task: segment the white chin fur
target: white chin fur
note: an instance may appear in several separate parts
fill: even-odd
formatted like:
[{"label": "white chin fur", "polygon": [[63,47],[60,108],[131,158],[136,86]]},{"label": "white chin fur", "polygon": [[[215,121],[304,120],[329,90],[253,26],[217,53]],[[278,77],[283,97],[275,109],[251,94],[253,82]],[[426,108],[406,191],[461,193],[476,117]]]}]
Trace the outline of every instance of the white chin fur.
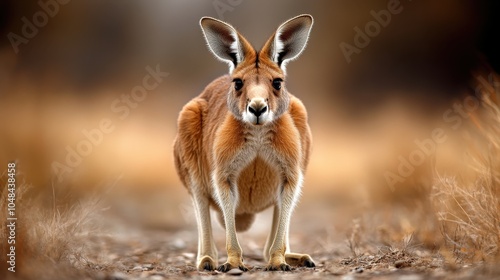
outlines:
[{"label": "white chin fur", "polygon": [[261,115],[258,119],[258,124],[257,122],[257,118],[254,114],[250,113],[247,111],[245,111],[242,116],[244,121],[251,124],[256,125],[262,125],[267,124],[273,121],[273,119],[274,115],[272,111],[269,111]]}]

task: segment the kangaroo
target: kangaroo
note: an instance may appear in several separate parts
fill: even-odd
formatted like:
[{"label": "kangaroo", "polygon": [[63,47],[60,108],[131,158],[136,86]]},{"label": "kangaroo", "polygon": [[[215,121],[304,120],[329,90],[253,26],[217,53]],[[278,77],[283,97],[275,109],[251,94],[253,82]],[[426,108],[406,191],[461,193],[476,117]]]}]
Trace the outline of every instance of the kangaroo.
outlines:
[{"label": "kangaroo", "polygon": [[[289,238],[289,226],[292,213],[301,191],[304,173],[309,160],[310,148],[312,140],[305,107],[299,99],[289,93],[286,88],[286,66],[288,62],[297,58],[305,48],[314,21],[311,15],[299,15],[282,24],[259,51],[255,50],[243,36],[227,23],[210,17],[202,17],[200,24],[210,51],[220,60],[229,64],[229,73],[212,81],[199,96],[193,99],[182,108],[178,120],[178,130],[174,144],[174,156],[176,169],[180,179],[191,195],[196,215],[198,230],[197,270],[215,270],[226,272],[234,268],[247,271],[242,259],[242,250],[237,237],[237,231],[245,231],[251,226],[256,214],[273,205],[274,209],[271,230],[264,249],[264,258],[268,263],[266,270],[291,270],[291,266],[315,267],[315,263],[308,254],[290,253]],[[218,218],[226,232],[227,261],[218,267],[218,253],[213,239],[210,212],[211,208],[218,212]]]}]

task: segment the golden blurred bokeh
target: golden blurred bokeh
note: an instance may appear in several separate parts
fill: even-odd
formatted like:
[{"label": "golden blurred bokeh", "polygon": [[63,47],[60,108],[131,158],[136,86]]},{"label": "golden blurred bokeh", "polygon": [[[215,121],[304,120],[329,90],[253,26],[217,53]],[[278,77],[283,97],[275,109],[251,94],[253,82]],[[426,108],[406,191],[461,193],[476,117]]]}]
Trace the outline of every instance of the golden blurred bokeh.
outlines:
[{"label": "golden blurred bokeh", "polygon": [[[379,0],[373,1],[264,1],[185,1],[181,0],[155,1],[73,1],[69,0],[23,1],[4,0],[0,5],[0,169],[5,170],[8,162],[16,161],[23,180],[36,192],[50,192],[56,185],[78,197],[108,191],[118,207],[127,217],[157,226],[175,225],[189,198],[174,170],[172,147],[178,114],[184,104],[199,94],[210,81],[227,73],[227,66],[216,60],[208,50],[198,23],[201,16],[212,16],[231,23],[258,49],[284,20],[306,12],[314,17],[314,26],[306,49],[300,58],[289,65],[286,81],[287,89],[302,100],[308,110],[313,139],[313,151],[305,180],[303,199],[306,206],[316,199],[383,209],[404,205],[410,212],[430,208],[429,193],[438,170],[463,175],[471,171],[460,153],[466,150],[486,158],[493,141],[484,131],[499,124],[487,122],[479,94],[488,91],[494,103],[500,92],[498,49],[498,43],[488,40],[495,20],[491,13],[496,4],[486,1]],[[119,182],[109,191],[109,182]]]},{"label": "golden blurred bokeh", "polygon": [[[465,85],[475,58],[474,49],[482,29],[484,3],[459,2],[409,1],[339,1],[293,2],[233,1],[231,5],[214,2],[193,3],[189,1],[106,1],[63,1],[56,7],[50,7],[54,12],[40,28],[34,23],[42,21],[36,15],[43,7],[36,3],[5,1],[4,38],[0,51],[2,152],[0,158],[3,164],[10,160],[18,160],[27,180],[36,186],[50,185],[56,178],[54,162],[65,164],[68,155],[80,148],[85,152],[87,138],[84,133],[98,129],[102,119],[110,119],[114,128],[111,133],[105,133],[97,145],[93,144],[88,155],[73,159],[77,167],[65,169],[64,179],[86,188],[111,174],[124,173],[125,184],[139,188],[170,188],[181,191],[173,169],[171,147],[176,128],[176,119],[182,105],[198,94],[210,80],[227,72],[224,65],[217,62],[207,50],[198,25],[199,17],[206,15],[218,17],[231,23],[258,48],[283,20],[301,13],[311,13],[316,19],[309,45],[300,60],[291,64],[287,81],[289,90],[303,100],[308,109],[314,137],[314,151],[307,178],[307,189],[330,189],[365,184],[372,178],[364,178],[374,166],[378,168],[394,160],[393,155],[400,153],[420,135],[425,135],[452,99],[461,96],[460,87]],[[130,94],[148,73],[146,67],[158,68],[169,74],[137,104],[127,104],[121,97]],[[357,27],[368,38],[367,46],[357,47]],[[342,43],[358,50],[347,55]],[[129,107],[130,113],[124,118],[120,106]],[[385,15],[392,4],[398,12]],[[371,32],[369,24],[379,20]],[[11,34],[26,37],[24,42]],[[30,21],[35,30],[25,26]]]}]

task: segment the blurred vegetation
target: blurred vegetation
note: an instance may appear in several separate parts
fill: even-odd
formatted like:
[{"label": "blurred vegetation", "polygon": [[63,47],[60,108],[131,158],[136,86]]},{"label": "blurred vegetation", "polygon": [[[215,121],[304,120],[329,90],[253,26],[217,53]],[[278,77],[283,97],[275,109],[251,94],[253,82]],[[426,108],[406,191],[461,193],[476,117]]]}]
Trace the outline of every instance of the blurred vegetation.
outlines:
[{"label": "blurred vegetation", "polygon": [[[226,66],[217,62],[207,50],[198,25],[200,16],[220,16],[232,24],[258,48],[283,20],[301,13],[311,13],[316,19],[309,45],[300,60],[291,64],[288,79],[288,89],[303,100],[308,108],[315,138],[316,160],[312,159],[311,176],[316,184],[339,181],[329,175],[352,177],[349,172],[314,172],[326,165],[323,161],[337,158],[342,169],[356,168],[366,160],[364,154],[356,154],[360,143],[348,144],[361,135],[369,135],[370,143],[361,143],[372,147],[375,142],[395,141],[401,146],[418,136],[415,127],[431,126],[451,101],[463,95],[472,71],[478,62],[477,55],[484,42],[483,30],[488,27],[489,2],[436,1],[400,2],[402,12],[392,15],[390,20],[359,54],[353,54],[349,64],[339,46],[343,42],[354,45],[355,27],[363,28],[375,18],[370,12],[385,11],[391,1],[317,1],[313,3],[274,1],[262,9],[263,1],[242,1],[224,10],[217,8],[216,1],[194,2],[188,1],[70,1],[58,10],[28,43],[19,45],[19,53],[15,53],[8,37],[9,32],[22,35],[24,17],[31,21],[36,13],[42,9],[36,1],[3,1],[0,49],[0,88],[3,140],[2,162],[13,159],[20,159],[31,181],[37,185],[49,183],[53,175],[48,168],[53,160],[60,160],[67,146],[75,145],[82,137],[81,130],[97,128],[100,119],[114,116],[109,107],[114,100],[141,83],[147,66],[158,66],[170,75],[108,138],[86,161],[94,160],[92,174],[86,173],[85,178],[103,175],[98,172],[118,163],[135,162],[129,169],[135,169],[140,173],[155,169],[157,179],[141,184],[174,185],[178,183],[173,173],[163,171],[172,169],[169,143],[175,132],[175,120],[182,105],[195,96],[214,78],[227,72]],[[405,128],[403,120],[416,121]],[[389,121],[403,123],[385,125]],[[347,166],[345,161],[355,161]],[[403,133],[407,139],[399,139]]]}]

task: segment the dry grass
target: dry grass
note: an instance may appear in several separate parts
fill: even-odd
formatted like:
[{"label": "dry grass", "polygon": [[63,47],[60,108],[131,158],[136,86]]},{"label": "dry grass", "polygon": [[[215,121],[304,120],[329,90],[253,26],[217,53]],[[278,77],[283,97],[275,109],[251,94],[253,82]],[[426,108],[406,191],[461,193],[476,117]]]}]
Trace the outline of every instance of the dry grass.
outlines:
[{"label": "dry grass", "polygon": [[[58,188],[53,186],[47,193],[41,192],[35,194],[32,187],[24,183],[16,185],[16,215],[18,219],[16,223],[16,274],[7,273],[7,267],[2,267],[2,273],[6,273],[6,279],[65,279],[73,277],[83,277],[89,274],[82,270],[77,270],[84,265],[82,256],[85,252],[85,244],[91,234],[99,231],[95,216],[99,212],[101,200],[97,198],[87,199],[83,201],[72,199],[59,188],[59,194],[56,194]],[[2,202],[1,206],[0,219],[5,222],[7,213],[5,202],[7,197],[7,188],[2,191],[0,198]],[[1,223],[0,228],[1,239],[6,240],[7,229],[5,223]],[[4,253],[0,257],[2,264],[6,264],[6,257]],[[2,184],[5,184],[5,176],[2,176]]]},{"label": "dry grass", "polygon": [[460,184],[455,180],[450,179],[441,179],[435,190],[434,197],[437,205],[440,210],[437,214],[442,224],[442,233],[445,238],[445,243],[451,250],[457,262],[463,262],[467,261],[472,262],[490,260],[498,260],[500,244],[500,201],[495,191],[496,185],[484,178],[479,179],[476,183],[471,186]]},{"label": "dry grass", "polygon": [[[500,111],[497,104],[484,97],[481,109],[468,116],[456,134],[450,133],[446,145],[453,150],[453,157],[444,159],[446,163],[453,162],[452,166],[433,170],[434,179],[427,182],[420,177],[428,176],[432,178],[432,174],[425,174],[412,181],[407,180],[395,191],[389,192],[375,188],[371,206],[362,220],[354,220],[346,240],[351,257],[343,260],[349,266],[371,267],[375,264],[392,264],[396,267],[404,267],[411,263],[414,268],[416,262],[428,267],[435,267],[438,262],[440,267],[457,268],[472,264],[490,266],[500,262]],[[427,257],[416,256],[409,247],[428,252]],[[489,96],[498,95],[499,88],[485,88],[491,92]],[[421,189],[415,191],[414,186],[419,186],[418,180],[426,182]],[[442,154],[437,153],[437,161],[442,160]]]},{"label": "dry grass", "polygon": [[438,177],[432,191],[432,199],[436,208],[436,213],[441,225],[441,231],[444,238],[446,248],[456,263],[472,263],[481,261],[496,262],[500,261],[500,178],[498,173],[500,166],[500,110],[490,99],[485,99],[483,104],[486,109],[478,118],[471,120],[475,123],[476,137],[464,142],[465,150],[463,161],[466,171],[462,174],[457,172],[456,176]]},{"label": "dry grass", "polygon": [[393,228],[390,233],[393,240],[390,244],[383,245],[385,242],[379,237],[371,240],[368,236],[372,236],[376,228],[371,225],[367,227],[367,222],[360,219],[353,219],[350,231],[346,239],[346,244],[352,254],[350,257],[341,259],[340,264],[347,267],[352,271],[357,273],[361,273],[366,270],[381,270],[393,268],[402,268],[414,266],[429,266],[430,260],[421,258],[414,253],[414,249],[421,246],[415,243],[414,237],[414,233],[409,233],[405,235],[398,242],[394,238],[399,238],[400,234]]}]

